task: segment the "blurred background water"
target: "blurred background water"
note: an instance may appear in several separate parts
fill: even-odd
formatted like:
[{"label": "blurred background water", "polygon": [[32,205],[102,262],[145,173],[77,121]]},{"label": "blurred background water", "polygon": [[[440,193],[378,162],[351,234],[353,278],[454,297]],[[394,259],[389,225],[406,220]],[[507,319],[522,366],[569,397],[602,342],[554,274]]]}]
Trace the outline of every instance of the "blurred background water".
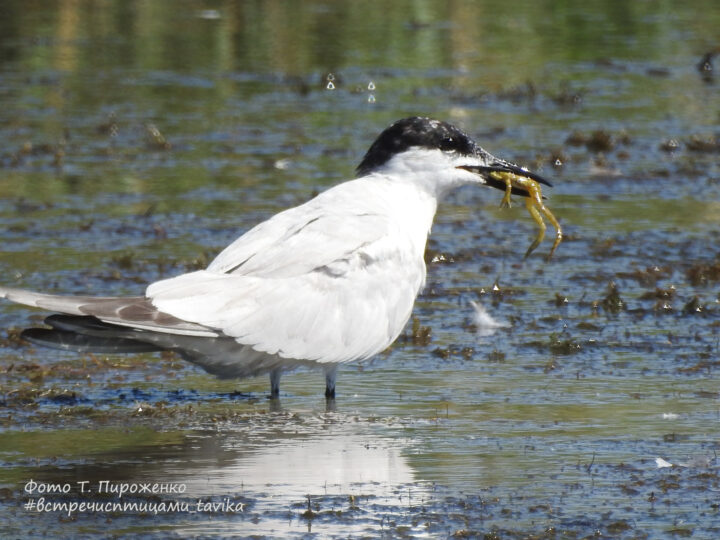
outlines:
[{"label": "blurred background water", "polygon": [[[108,358],[36,349],[18,341],[16,330],[41,321],[42,314],[6,303],[0,304],[0,465],[1,525],[9,537],[249,535],[285,536],[537,536],[716,537],[720,526],[718,469],[720,326],[720,179],[719,7],[715,1],[572,2],[420,1],[377,2],[23,1],[0,2],[0,270],[4,284],[67,294],[138,295],[150,281],[203,266],[237,235],[269,216],[349,177],[374,137],[393,120],[422,114],[457,123],[490,152],[540,172],[556,185],[544,191],[567,236],[551,262],[544,261],[548,241],[526,262],[521,258],[536,232],[522,205],[499,210],[499,191],[461,188],[441,204],[428,248],[429,284],[415,307],[414,323],[391,349],[368,363],[341,369],[336,410],[326,411],[321,373],[302,372],[284,377],[279,408],[266,399],[268,380],[218,381],[169,354]],[[29,480],[73,484],[73,491],[56,500],[104,500],[76,490],[77,481],[177,482],[196,499],[243,501],[244,512],[143,514],[35,512],[23,507],[33,496],[22,489]],[[476,328],[472,300],[509,325],[487,336]],[[659,469],[658,456],[677,466]]]}]

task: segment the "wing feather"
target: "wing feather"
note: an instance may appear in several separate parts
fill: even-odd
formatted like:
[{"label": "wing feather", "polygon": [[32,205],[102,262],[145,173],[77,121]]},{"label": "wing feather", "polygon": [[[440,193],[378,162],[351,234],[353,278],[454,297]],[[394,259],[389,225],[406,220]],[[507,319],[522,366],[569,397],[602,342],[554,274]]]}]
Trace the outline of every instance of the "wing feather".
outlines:
[{"label": "wing feather", "polygon": [[260,276],[268,278],[302,275],[345,256],[365,244],[373,242],[387,235],[391,222],[383,189],[365,180],[354,180],[331,188],[304,204],[279,213],[245,233],[220,253],[207,269],[211,272]]},{"label": "wing feather", "polygon": [[[195,272],[152,284],[146,293],[158,310],[187,321],[213,328],[256,350],[282,357],[323,362],[343,362],[370,357],[388,347],[401,331],[410,315],[415,298],[424,281],[425,267],[415,254],[397,247],[408,244],[394,240],[400,232],[386,222],[384,233],[372,239],[365,235],[362,247],[304,273],[283,277],[217,273],[209,270]],[[303,235],[311,243],[323,242],[319,232],[306,229]],[[350,225],[346,216],[345,222],[336,224],[340,230]],[[351,225],[366,222],[366,215]],[[384,229],[376,224],[376,231]]]}]

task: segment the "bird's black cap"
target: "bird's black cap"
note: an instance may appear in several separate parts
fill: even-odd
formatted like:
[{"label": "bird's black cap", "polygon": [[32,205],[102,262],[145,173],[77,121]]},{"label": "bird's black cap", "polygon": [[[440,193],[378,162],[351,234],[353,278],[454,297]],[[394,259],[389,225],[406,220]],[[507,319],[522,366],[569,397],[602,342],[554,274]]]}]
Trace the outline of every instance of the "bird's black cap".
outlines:
[{"label": "bird's black cap", "polygon": [[370,173],[387,162],[394,156],[412,147],[418,147],[448,151],[455,151],[461,154],[471,154],[477,152],[477,147],[471,138],[461,130],[448,123],[423,117],[409,117],[396,122],[384,130],[373,143],[356,169],[357,176],[363,176]]}]

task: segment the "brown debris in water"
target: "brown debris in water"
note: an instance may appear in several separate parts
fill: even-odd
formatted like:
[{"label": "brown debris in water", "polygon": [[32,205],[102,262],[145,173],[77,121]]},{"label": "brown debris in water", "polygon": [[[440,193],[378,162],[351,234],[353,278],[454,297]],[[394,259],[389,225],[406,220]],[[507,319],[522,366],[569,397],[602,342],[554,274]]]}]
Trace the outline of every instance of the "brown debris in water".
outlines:
[{"label": "brown debris in water", "polygon": [[686,271],[686,276],[692,286],[703,286],[711,283],[720,282],[720,260],[713,263],[699,263],[692,266]]}]

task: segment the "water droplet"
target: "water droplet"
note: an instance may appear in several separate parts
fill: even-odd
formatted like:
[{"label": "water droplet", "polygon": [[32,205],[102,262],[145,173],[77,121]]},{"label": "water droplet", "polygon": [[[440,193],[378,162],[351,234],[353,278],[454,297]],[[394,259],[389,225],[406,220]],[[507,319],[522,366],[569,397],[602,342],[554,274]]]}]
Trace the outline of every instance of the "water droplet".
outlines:
[{"label": "water droplet", "polygon": [[326,88],[329,90],[334,90],[335,88],[335,86],[332,81],[328,81]]},{"label": "water droplet", "polygon": [[371,94],[368,96],[368,103],[375,103],[376,101],[375,95]]},{"label": "water droplet", "polygon": [[376,87],[373,81],[370,81],[367,88],[370,91],[374,91]]}]

